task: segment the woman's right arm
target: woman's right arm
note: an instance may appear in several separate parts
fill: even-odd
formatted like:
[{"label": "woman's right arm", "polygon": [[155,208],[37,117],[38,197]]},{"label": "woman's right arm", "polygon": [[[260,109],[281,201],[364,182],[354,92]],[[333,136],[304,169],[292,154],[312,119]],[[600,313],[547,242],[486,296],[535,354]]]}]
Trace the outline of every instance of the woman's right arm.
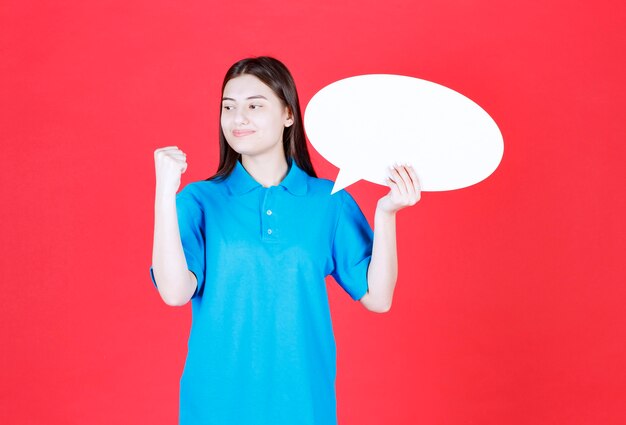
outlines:
[{"label": "woman's right arm", "polygon": [[195,275],[189,271],[182,246],[176,208],[176,193],[180,185],[181,174],[187,170],[186,154],[176,147],[176,146],[156,149],[154,154],[156,177],[155,206],[155,220],[152,261],[153,272],[159,293],[166,304],[174,306],[180,306],[186,304],[191,298],[197,286],[197,281]]}]

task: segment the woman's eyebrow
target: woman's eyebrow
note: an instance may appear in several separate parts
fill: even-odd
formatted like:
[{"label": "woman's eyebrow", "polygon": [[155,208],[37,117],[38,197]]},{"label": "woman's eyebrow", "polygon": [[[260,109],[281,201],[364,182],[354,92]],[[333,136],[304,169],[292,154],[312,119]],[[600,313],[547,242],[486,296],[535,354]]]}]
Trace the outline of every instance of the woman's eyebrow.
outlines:
[{"label": "woman's eyebrow", "polygon": [[[248,97],[247,96],[246,100],[255,99],[263,99],[267,100],[267,98],[261,95],[256,95]],[[235,99],[227,97],[223,97],[222,100],[223,101],[227,100],[234,101],[235,101]]]}]

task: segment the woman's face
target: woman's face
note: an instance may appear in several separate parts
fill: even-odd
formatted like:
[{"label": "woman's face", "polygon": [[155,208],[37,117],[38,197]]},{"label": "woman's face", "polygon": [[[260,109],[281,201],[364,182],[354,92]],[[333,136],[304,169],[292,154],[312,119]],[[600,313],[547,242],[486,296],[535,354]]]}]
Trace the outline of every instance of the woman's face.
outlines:
[{"label": "woman's face", "polygon": [[284,128],[294,124],[288,109],[271,89],[255,76],[244,74],[228,81],[224,89],[222,102],[221,125],[223,133],[230,147],[240,154],[251,156],[270,154],[283,155],[282,141]]}]

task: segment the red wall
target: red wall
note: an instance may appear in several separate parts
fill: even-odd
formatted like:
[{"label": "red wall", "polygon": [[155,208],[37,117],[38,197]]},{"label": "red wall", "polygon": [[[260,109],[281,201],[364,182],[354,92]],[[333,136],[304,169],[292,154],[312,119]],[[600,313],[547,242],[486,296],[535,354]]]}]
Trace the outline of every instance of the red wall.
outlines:
[{"label": "red wall", "polygon": [[[179,379],[186,350],[191,307],[175,308],[165,306],[150,282],[154,184],[153,150],[174,143],[187,152],[189,167],[182,184],[207,177],[216,169],[219,87],[228,65],[245,56],[268,54],[283,60],[294,73],[304,107],[316,91],[335,80],[358,74],[393,72],[441,83],[473,99],[494,117],[504,135],[505,153],[499,169],[481,184],[459,191],[425,194],[417,206],[399,213],[400,276],[391,312],[383,316],[368,312],[328,281],[338,348],[338,411],[340,424],[626,424],[626,339],[625,200],[626,120],[624,70],[626,51],[626,8],[620,0],[511,2],[447,0],[437,2],[387,1],[208,2],[204,1],[92,1],[43,2],[8,0],[0,6],[0,102],[1,172],[0,422],[15,424],[168,424],[176,423]],[[349,188],[370,219],[384,188],[361,182]],[[313,151],[313,161],[320,175],[334,180],[337,170]]]}]

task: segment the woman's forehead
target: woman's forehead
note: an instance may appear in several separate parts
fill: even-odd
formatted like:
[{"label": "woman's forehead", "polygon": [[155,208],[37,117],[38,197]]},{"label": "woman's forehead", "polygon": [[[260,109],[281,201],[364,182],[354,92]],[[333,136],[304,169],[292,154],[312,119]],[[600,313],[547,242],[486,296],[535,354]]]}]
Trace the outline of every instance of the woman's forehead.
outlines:
[{"label": "woman's forehead", "polygon": [[224,88],[223,98],[226,98],[236,100],[245,100],[249,98],[264,98],[268,100],[279,100],[272,90],[272,89],[265,84],[259,79],[253,75],[245,74],[229,80]]}]

